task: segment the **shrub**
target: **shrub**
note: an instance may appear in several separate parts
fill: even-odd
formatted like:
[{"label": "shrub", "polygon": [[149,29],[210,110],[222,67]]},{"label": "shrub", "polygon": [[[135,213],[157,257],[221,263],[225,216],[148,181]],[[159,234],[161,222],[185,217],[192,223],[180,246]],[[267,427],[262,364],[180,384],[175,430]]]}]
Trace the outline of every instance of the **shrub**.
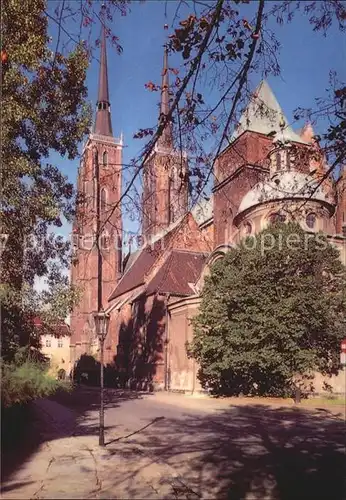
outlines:
[{"label": "shrub", "polygon": [[61,388],[68,389],[69,385],[57,380],[47,373],[47,367],[41,363],[30,360],[27,360],[18,365],[14,363],[11,364],[2,362],[1,371],[2,369],[2,395],[1,393],[2,406],[6,408],[16,404],[24,404],[37,398],[46,397],[54,393],[57,389]]}]

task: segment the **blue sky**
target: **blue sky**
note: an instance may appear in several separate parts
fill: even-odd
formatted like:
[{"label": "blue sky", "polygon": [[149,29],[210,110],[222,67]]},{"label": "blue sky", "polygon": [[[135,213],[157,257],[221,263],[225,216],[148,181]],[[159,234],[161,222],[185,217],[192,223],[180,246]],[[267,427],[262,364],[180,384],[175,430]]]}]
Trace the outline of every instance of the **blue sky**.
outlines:
[{"label": "blue sky", "polygon": [[[148,0],[144,2],[132,2],[128,15],[124,17],[117,15],[112,26],[114,32],[119,38],[124,52],[120,55],[108,45],[108,67],[113,129],[115,135],[124,134],[124,163],[128,163],[130,159],[136,157],[144,142],[133,139],[133,135],[138,129],[153,126],[157,122],[159,93],[147,91],[143,85],[150,80],[160,83],[162,65],[163,47],[167,34],[162,27],[167,22],[170,26],[177,4],[174,0],[167,3],[167,18],[165,18],[165,2]],[[268,81],[284,111],[289,121],[293,122],[293,110],[297,107],[315,107],[315,98],[325,96],[328,88],[329,70],[336,70],[344,79],[346,70],[346,37],[340,33],[336,26],[331,27],[326,38],[320,33],[314,33],[306,17],[298,14],[290,24],[278,25],[272,22],[271,26],[281,43],[279,59],[282,72],[279,77],[269,77]],[[89,99],[95,107],[97,93],[98,71],[98,62],[95,58],[91,63],[87,78],[87,84],[89,91]],[[61,170],[75,183],[79,160],[69,161],[52,155],[51,160],[60,166]],[[251,4],[236,7],[244,10],[244,16],[250,19],[256,5],[253,1]],[[137,230],[136,225],[125,219],[124,230]],[[170,64],[176,68],[182,61],[173,57]],[[93,36],[98,37],[101,29],[95,24]],[[67,226],[62,229],[66,235],[71,229]],[[299,128],[302,123],[293,123],[294,128]],[[274,3],[269,1],[269,7]]]}]

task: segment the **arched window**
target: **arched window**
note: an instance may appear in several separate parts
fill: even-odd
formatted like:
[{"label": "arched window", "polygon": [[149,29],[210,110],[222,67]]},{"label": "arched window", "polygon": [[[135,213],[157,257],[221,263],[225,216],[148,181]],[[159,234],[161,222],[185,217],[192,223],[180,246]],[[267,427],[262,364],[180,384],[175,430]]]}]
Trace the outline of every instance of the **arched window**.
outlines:
[{"label": "arched window", "polygon": [[313,213],[309,213],[306,217],[306,223],[309,228],[312,229],[315,227],[316,219],[316,215]]},{"label": "arched window", "polygon": [[93,208],[96,212],[97,206],[97,181],[96,177],[94,177],[93,181],[92,190],[93,188],[92,198],[92,202]]},{"label": "arched window", "polygon": [[246,221],[245,223],[244,221],[243,228],[243,232],[244,236],[247,236],[251,234],[252,230],[252,226],[250,222]]},{"label": "arched window", "polygon": [[280,222],[285,222],[286,218],[284,214],[276,213],[274,213],[269,216],[269,221],[272,225],[273,224]]},{"label": "arched window", "polygon": [[281,170],[281,153],[278,151],[275,156],[276,160],[276,169],[277,171]]},{"label": "arched window", "polygon": [[100,209],[101,211],[105,211],[106,210],[107,200],[107,193],[105,188],[102,188],[100,192]]},{"label": "arched window", "polygon": [[107,252],[110,248],[110,238],[108,233],[107,232],[103,232],[100,239],[100,244],[101,250],[107,250]]},{"label": "arched window", "polygon": [[108,155],[106,151],[104,151],[103,154],[103,166],[107,166],[108,162]]},{"label": "arched window", "polygon": [[97,173],[98,156],[98,153],[96,149],[93,149],[93,177],[96,177]]}]

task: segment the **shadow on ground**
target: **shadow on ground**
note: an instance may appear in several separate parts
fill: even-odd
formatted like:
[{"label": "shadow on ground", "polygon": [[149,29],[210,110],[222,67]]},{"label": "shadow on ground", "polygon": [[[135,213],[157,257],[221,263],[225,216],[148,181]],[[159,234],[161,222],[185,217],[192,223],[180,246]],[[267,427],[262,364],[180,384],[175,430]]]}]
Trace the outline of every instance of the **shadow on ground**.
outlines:
[{"label": "shadow on ground", "polygon": [[[134,448],[139,447],[146,453],[159,458],[174,468],[179,474],[172,484],[173,498],[223,498],[231,500],[251,499],[310,500],[344,500],[346,491],[345,474],[345,423],[330,413],[312,412],[294,408],[276,408],[259,405],[233,407],[226,411],[196,416],[187,413],[180,419],[162,419],[138,435],[133,435],[127,440]],[[108,448],[111,454],[118,454],[120,450],[110,444]]]},{"label": "shadow on ground", "polygon": [[[95,435],[95,441],[97,439],[99,428],[98,412],[94,412],[100,407],[100,393],[98,388],[79,385],[71,392],[59,391],[53,396],[45,400],[53,404],[58,403],[56,415],[45,414],[45,405],[41,404],[40,400],[23,406],[15,406],[3,412],[1,427],[2,440],[1,447],[1,466],[2,492],[6,491],[4,482],[38,451],[39,447],[45,442],[66,437]],[[144,393],[115,389],[106,389],[105,394],[105,408],[116,408],[126,401],[143,398]],[[105,426],[105,431],[116,428],[114,426]],[[53,414],[55,409],[53,405]]]},{"label": "shadow on ground", "polygon": [[[241,406],[232,406],[228,409],[204,411],[201,401],[190,409],[163,403],[157,398],[148,398],[139,404],[131,401],[143,398],[143,394],[118,390],[106,390],[106,409],[120,408],[125,420],[130,413],[138,412],[138,424],[134,419],[125,433],[126,425],[116,429],[115,435],[106,443],[107,456],[103,459],[108,463],[107,486],[114,496],[127,481],[126,498],[152,498],[149,493],[142,491],[143,478],[148,477],[151,487],[154,475],[159,485],[169,484],[171,494],[163,498],[195,499],[199,498],[270,500],[344,500],[346,491],[345,476],[345,422],[326,410],[312,411],[300,408],[274,407],[252,404]],[[98,429],[97,409],[99,402],[99,394],[97,390],[85,387],[76,389],[72,394],[62,393],[55,395],[52,401],[60,403],[66,414],[60,416],[60,428],[36,429],[39,441],[31,438],[30,445],[15,462],[3,461],[6,477],[32,455],[40,444],[46,440],[73,435],[97,435]],[[114,421],[118,424],[119,413],[115,412]],[[115,473],[123,467],[124,473]],[[21,435],[22,443],[28,443]],[[157,467],[158,462],[165,467]]]}]

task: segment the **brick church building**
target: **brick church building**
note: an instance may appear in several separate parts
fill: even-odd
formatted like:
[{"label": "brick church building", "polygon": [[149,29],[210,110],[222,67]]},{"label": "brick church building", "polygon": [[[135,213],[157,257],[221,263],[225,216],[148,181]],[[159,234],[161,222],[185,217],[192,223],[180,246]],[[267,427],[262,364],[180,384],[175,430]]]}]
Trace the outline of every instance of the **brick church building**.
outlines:
[{"label": "brick church building", "polygon": [[[266,82],[262,82],[253,94],[228,145],[220,154],[215,165],[215,181],[211,198],[189,208],[186,175],[189,165],[188,158],[175,149],[171,125],[166,126],[143,170],[142,227],[143,245],[133,253],[124,255],[122,249],[123,229],[121,207],[122,179],[122,138],[116,138],[112,130],[107,70],[106,39],[103,31],[101,46],[100,71],[96,116],[93,129],[85,144],[78,173],[79,201],[73,231],[74,252],[71,268],[71,281],[82,289],[82,299],[71,316],[70,360],[72,368],[83,353],[97,355],[99,349],[91,312],[102,308],[110,314],[110,327],[105,343],[105,363],[114,367],[123,383],[129,387],[192,391],[200,389],[195,361],[187,358],[185,345],[193,338],[189,319],[197,313],[204,278],[212,264],[245,236],[259,231],[272,221],[296,219],[307,232],[323,231],[340,250],[340,257],[346,264],[346,177],[343,173],[335,183],[329,178],[317,187],[328,167],[314,139],[314,132],[309,124],[299,132],[290,127],[274,95]],[[161,93],[160,120],[169,111],[169,84],[167,53],[165,49]],[[101,235],[97,243],[94,237],[95,233]]]}]

